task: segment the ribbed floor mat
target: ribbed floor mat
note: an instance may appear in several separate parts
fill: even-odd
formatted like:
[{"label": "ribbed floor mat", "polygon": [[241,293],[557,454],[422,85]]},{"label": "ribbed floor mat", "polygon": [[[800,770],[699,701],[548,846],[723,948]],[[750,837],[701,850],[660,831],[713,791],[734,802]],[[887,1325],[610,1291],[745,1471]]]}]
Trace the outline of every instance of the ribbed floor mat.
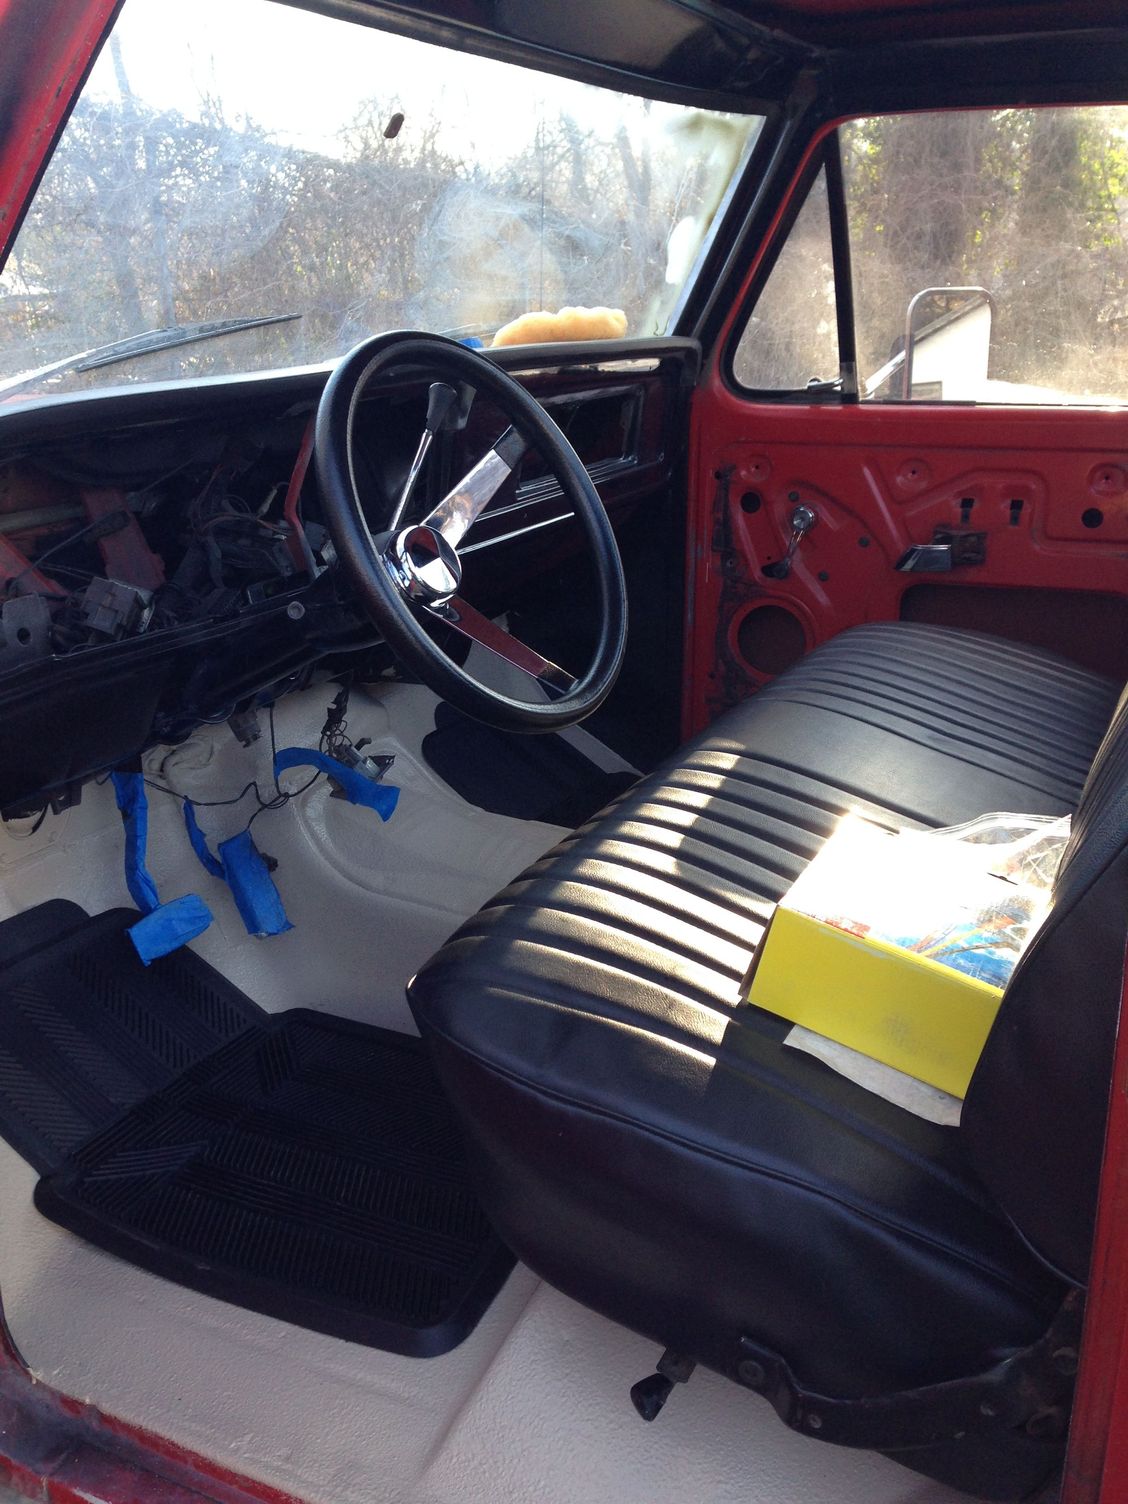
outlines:
[{"label": "ribbed floor mat", "polygon": [[125,908],[91,918],[76,904],[57,899],[0,923],[0,1134],[41,1173],[58,1167],[70,1151],[200,1059],[264,1017],[260,1009],[199,958],[186,951],[143,967],[125,931],[139,916]]},{"label": "ribbed floor mat", "polygon": [[514,1263],[487,1223],[468,1182],[459,1136],[421,1043],[412,1037],[304,1010],[268,1016],[186,949],[143,968],[123,931],[137,916],[126,910],[89,919],[74,905],[60,902],[0,924],[0,1133],[45,1173],[34,1196],[42,1214],[106,1250],[177,1283],[333,1336],[420,1357],[446,1352],[469,1334]]}]

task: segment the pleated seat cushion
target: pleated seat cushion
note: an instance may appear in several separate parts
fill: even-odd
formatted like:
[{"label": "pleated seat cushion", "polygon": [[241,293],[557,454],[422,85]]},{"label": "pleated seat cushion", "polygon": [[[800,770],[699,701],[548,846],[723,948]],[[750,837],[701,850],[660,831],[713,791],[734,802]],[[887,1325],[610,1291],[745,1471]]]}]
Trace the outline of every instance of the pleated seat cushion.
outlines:
[{"label": "pleated seat cushion", "polygon": [[901,822],[940,827],[998,808],[1050,814],[1072,811],[1116,702],[1116,686],[1049,655],[978,635],[889,623],[846,632],[715,725],[498,895],[454,935],[410,984],[411,1002],[467,1136],[481,1193],[494,1223],[521,1258],[579,1301],[731,1375],[745,1334],[784,1356],[807,1386],[839,1396],[878,1393],[971,1373],[1040,1335],[1061,1298],[1061,1281],[1032,1254],[975,1173],[959,1133],[915,1118],[782,1044],[788,1025],[739,1001],[739,985],[771,910],[848,808]]}]

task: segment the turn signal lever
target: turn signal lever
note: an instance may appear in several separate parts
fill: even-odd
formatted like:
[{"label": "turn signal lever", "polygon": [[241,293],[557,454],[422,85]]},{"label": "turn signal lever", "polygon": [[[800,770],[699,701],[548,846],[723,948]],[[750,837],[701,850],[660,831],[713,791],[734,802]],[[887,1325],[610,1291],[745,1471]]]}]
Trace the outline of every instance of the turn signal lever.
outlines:
[{"label": "turn signal lever", "polygon": [[459,393],[447,383],[435,382],[429,388],[427,413],[423,432],[399,498],[388,524],[389,531],[397,531],[407,510],[415,485],[435,436],[450,424],[459,402]]},{"label": "turn signal lever", "polygon": [[764,575],[774,579],[784,579],[790,574],[794,555],[803,539],[818,521],[818,514],[814,507],[801,503],[793,509],[790,517],[791,535],[785,553],[781,559],[764,567],[762,571]]}]

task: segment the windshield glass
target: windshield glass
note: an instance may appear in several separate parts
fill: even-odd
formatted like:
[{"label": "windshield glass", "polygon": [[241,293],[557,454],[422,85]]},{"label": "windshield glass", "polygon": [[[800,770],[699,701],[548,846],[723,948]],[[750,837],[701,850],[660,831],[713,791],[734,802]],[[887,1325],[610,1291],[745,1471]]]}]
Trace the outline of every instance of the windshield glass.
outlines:
[{"label": "windshield glass", "polygon": [[[506,331],[501,342],[663,333],[727,189],[762,123],[758,117],[715,114],[643,99],[444,49],[264,0],[201,0],[171,7],[166,0],[128,0],[56,150],[0,280],[0,383],[20,377],[19,395],[326,362],[374,331],[418,327],[489,346],[504,326],[532,311],[581,311]],[[163,348],[102,349],[145,331],[267,316],[292,316]],[[88,351],[99,353],[81,369],[46,370]]]}]

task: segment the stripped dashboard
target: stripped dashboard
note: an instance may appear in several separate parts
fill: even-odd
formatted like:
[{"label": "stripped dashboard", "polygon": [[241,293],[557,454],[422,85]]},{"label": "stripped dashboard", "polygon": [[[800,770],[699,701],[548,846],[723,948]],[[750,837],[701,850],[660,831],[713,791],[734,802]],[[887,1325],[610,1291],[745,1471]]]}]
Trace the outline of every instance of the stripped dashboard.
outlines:
[{"label": "stripped dashboard", "polygon": [[[199,724],[238,718],[326,670],[372,679],[396,672],[391,656],[347,593],[321,513],[311,450],[312,422],[325,371],[115,391],[14,407],[0,414],[0,812],[8,816],[73,801],[85,778],[135,758],[151,743],[181,740]],[[506,362],[552,414],[588,468],[618,530],[647,502],[667,501],[685,424],[681,414],[698,353],[688,341],[650,342],[588,350],[509,351]],[[536,451],[529,451],[514,477],[499,491],[467,539],[465,592],[482,610],[502,612],[514,592],[575,554],[583,543],[562,494]],[[372,532],[379,532],[405,475],[425,418],[427,382],[422,373],[408,372],[366,395],[357,417],[353,459],[358,488]],[[416,504],[429,507],[489,448],[507,422],[481,398],[472,403],[462,426],[435,444]]]}]

